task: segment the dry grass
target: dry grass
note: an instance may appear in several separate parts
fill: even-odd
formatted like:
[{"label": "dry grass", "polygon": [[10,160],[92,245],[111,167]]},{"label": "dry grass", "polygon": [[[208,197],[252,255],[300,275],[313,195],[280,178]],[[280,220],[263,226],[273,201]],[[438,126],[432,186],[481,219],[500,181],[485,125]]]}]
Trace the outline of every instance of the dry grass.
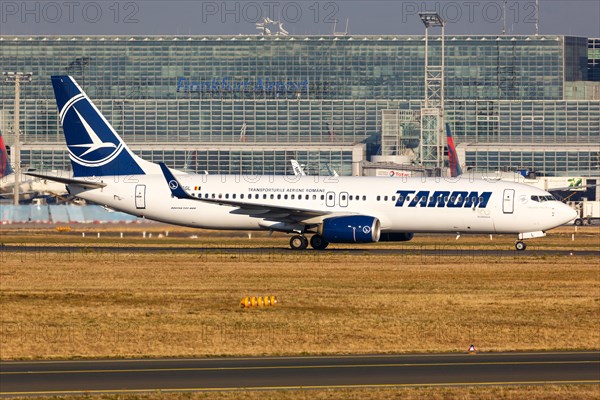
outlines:
[{"label": "dry grass", "polygon": [[526,386],[468,387],[411,388],[367,389],[311,390],[230,392],[166,394],[162,393],[142,395],[111,395],[52,397],[54,399],[69,399],[108,400],[154,400],[166,398],[174,400],[197,400],[204,399],[227,400],[276,400],[299,399],[321,400],[344,399],[368,400],[391,399],[414,400],[426,399],[441,400],[450,400],[454,399],[467,400],[477,399],[482,400],[520,400],[526,398],[530,400],[565,399],[576,400],[597,400],[600,396],[600,387],[596,385],[548,385],[544,386]]},{"label": "dry grass", "polygon": [[[265,250],[258,254],[248,253],[241,247],[231,254],[207,251],[203,252],[142,254],[123,251],[74,251],[61,254],[45,248],[33,253],[0,252],[0,350],[2,359],[84,357],[130,357],[360,353],[465,351],[472,342],[482,351],[569,349],[600,349],[600,271],[597,257],[478,257],[470,253],[464,256],[372,255],[367,252],[326,252],[282,253]],[[280,297],[282,304],[272,309],[241,310],[238,305],[242,296],[272,294]]]},{"label": "dry grass", "polygon": [[[247,232],[231,231],[211,231],[171,226],[155,223],[139,225],[114,225],[110,224],[88,225],[73,225],[70,232],[57,232],[54,228],[44,225],[33,228],[26,226],[0,225],[0,244],[12,245],[23,244],[51,246],[62,245],[66,242],[76,245],[103,245],[124,247],[135,246],[162,246],[208,248],[234,247],[239,248],[288,248],[289,235],[278,233],[271,235],[265,232],[252,232],[249,240]],[[463,235],[458,241],[453,234],[438,235],[417,234],[412,241],[400,243],[379,243],[358,245],[350,244],[333,244],[330,249],[355,249],[400,248],[408,251],[435,248],[462,249],[513,250],[516,235],[493,235],[493,240],[487,235]],[[593,250],[600,250],[600,225],[579,227],[567,226],[557,228],[549,232],[548,236],[527,241],[528,249]],[[141,236],[146,232],[146,237]]]}]

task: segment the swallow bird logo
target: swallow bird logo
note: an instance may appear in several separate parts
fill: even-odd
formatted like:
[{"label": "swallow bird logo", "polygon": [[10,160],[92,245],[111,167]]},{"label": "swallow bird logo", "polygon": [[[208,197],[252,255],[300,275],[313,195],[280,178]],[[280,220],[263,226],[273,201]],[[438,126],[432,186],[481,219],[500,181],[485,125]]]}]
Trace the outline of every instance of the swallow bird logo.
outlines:
[{"label": "swallow bird logo", "polygon": [[[95,123],[99,126],[92,127],[85,117],[87,111],[93,112],[97,110],[86,110],[86,106],[94,108],[86,97],[79,96],[79,98],[69,102],[68,108],[72,109],[81,124],[78,133],[82,137],[86,135],[89,139],[88,143],[68,144],[70,158],[75,162],[80,165],[88,167],[99,167],[107,164],[114,160],[121,152],[124,148],[121,142],[117,144],[110,141],[103,141],[98,134],[96,130],[100,129],[104,132],[111,132],[112,130],[109,124],[103,117]],[[69,109],[65,109],[61,114],[65,118]],[[76,106],[76,103],[83,104],[83,108]],[[79,100],[84,100],[84,102],[80,103]]]}]

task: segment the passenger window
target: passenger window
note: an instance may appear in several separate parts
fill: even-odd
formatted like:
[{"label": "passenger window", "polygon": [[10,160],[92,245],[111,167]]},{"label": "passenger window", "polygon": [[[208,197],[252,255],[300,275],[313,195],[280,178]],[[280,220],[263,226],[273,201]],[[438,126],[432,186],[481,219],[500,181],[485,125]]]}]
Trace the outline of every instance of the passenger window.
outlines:
[{"label": "passenger window", "polygon": [[229,194],[225,194],[225,198],[228,199],[229,199]]},{"label": "passenger window", "polygon": [[393,202],[397,200],[396,199],[395,196],[392,196],[391,199]]},{"label": "passenger window", "polygon": [[324,200],[325,196],[323,195],[321,195],[321,200]]},{"label": "passenger window", "polygon": [[351,195],[349,195],[349,201],[352,201],[353,200],[353,196]]},{"label": "passenger window", "polygon": [[274,199],[274,194],[270,194],[270,199]]},{"label": "passenger window", "polygon": [[243,199],[244,199],[244,194],[240,194],[240,198]]},{"label": "passenger window", "polygon": [[291,200],[294,200],[295,199],[295,195],[293,193],[291,196]]},{"label": "passenger window", "polygon": [[267,195],[265,194],[263,194],[263,199],[267,200],[265,199],[267,199]]},{"label": "passenger window", "polygon": [[376,199],[378,201],[380,201],[381,197],[382,196],[377,196]]},{"label": "passenger window", "polygon": [[366,195],[363,195],[363,201],[366,201],[367,197],[366,199]]},{"label": "passenger window", "polygon": [[[313,195],[312,198],[313,200],[317,200],[317,195]],[[321,200],[324,200],[324,195],[321,195]],[[308,194],[307,197],[308,199]]]},{"label": "passenger window", "polygon": [[401,202],[405,199],[404,198],[401,194],[398,198],[398,201]]},{"label": "passenger window", "polygon": [[384,196],[384,201],[388,201],[388,196]]}]

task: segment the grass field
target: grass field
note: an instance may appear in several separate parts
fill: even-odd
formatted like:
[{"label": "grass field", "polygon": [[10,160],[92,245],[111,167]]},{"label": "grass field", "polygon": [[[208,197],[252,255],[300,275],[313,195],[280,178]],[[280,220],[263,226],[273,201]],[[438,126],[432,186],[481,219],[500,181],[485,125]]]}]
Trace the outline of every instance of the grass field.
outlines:
[{"label": "grass field", "polygon": [[[324,400],[340,399],[351,400],[369,400],[390,399],[417,400],[421,399],[444,400],[452,399],[469,400],[475,399],[484,400],[521,400],[526,398],[530,400],[565,399],[574,400],[597,400],[600,395],[600,387],[596,385],[546,385],[542,386],[529,386],[467,387],[408,388],[370,389],[303,390],[279,391],[281,390],[265,391],[232,392],[190,393],[162,393],[138,395],[114,395],[80,396],[82,398],[94,400],[155,400],[167,397],[173,400],[201,400],[205,399],[218,400],[286,400],[291,399]],[[52,399],[73,399],[69,397],[52,397]]]},{"label": "grass field", "polygon": [[[240,248],[231,254],[212,250],[145,254],[127,251],[130,240],[117,237],[83,238],[74,231],[66,235],[15,235],[3,229],[0,276],[0,345],[2,359],[94,357],[129,357],[367,353],[465,351],[472,342],[482,351],[600,349],[600,267],[597,257],[499,255],[483,256],[416,255],[411,249],[445,246],[501,248],[512,243],[512,238],[495,238],[490,246],[482,236],[457,240],[444,236],[425,237],[405,245],[408,252],[401,255],[371,255],[365,245],[363,251],[282,253],[268,250],[274,246],[285,247],[285,236],[244,238],[204,237],[189,239],[185,233],[178,237],[146,239],[146,243],[159,243],[177,246],[226,247]],[[569,230],[535,241],[540,248],[598,249],[598,235],[590,227],[572,242]],[[10,252],[10,243],[45,244],[55,242],[79,243],[83,240],[119,247],[116,251],[87,249],[60,253],[43,246],[33,253]],[[240,310],[239,300],[246,295],[277,295],[282,302],[275,308]],[[249,243],[264,247],[264,251],[254,254],[243,250]]]}]

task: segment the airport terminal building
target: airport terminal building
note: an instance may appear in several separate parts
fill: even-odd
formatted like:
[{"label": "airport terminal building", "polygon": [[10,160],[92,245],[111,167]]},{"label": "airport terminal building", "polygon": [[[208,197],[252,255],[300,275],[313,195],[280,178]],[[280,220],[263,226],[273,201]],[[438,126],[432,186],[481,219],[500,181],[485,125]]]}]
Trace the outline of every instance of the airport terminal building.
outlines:
[{"label": "airport terminal building", "polygon": [[[289,159],[297,159],[308,167],[308,174],[327,174],[327,165],[342,175],[361,175],[374,156],[410,156],[419,139],[417,119],[424,100],[424,36],[237,36],[50,36],[44,37],[0,36],[0,56],[3,71],[33,72],[32,82],[21,85],[21,156],[23,166],[41,169],[70,169],[49,76],[63,74],[73,76],[132,148],[142,157],[188,171],[235,174],[292,174]],[[598,39],[564,36],[445,36],[445,120],[450,124],[464,164],[473,171],[530,170],[550,176],[597,177],[600,166],[600,83],[597,75]],[[0,128],[8,144],[12,140],[14,88],[10,85],[0,86]],[[441,37],[429,38],[431,56],[441,58]]]}]

